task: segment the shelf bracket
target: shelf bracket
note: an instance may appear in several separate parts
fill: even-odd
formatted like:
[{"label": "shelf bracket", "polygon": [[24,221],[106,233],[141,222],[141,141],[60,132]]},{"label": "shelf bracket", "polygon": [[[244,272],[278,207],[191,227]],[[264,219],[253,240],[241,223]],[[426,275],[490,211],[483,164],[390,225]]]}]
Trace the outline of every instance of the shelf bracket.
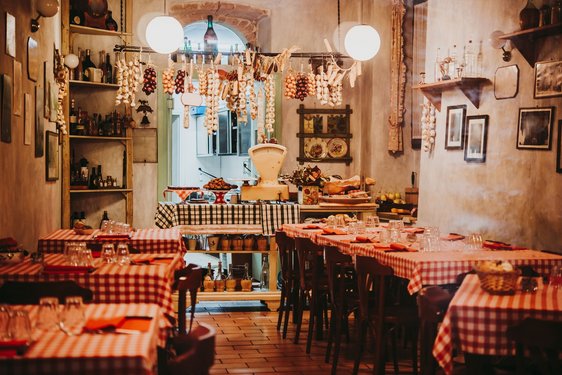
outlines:
[{"label": "shelf bracket", "polygon": [[438,111],[441,111],[441,104],[443,91],[449,90],[456,87],[463,93],[476,108],[479,108],[481,94],[483,85],[490,82],[488,79],[479,77],[469,77],[457,79],[442,81],[435,83],[413,86],[414,89],[420,89],[425,97],[433,104]]}]

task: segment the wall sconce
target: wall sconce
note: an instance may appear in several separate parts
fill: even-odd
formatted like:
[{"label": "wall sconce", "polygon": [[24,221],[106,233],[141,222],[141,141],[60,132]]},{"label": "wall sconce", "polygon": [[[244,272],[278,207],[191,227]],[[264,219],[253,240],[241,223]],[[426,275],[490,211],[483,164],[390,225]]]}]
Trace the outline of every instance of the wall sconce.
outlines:
[{"label": "wall sconce", "polygon": [[503,61],[508,62],[511,60],[511,45],[510,41],[505,39],[499,38],[505,34],[501,31],[497,30],[490,34],[489,41],[490,46],[496,49],[500,49],[504,52],[502,57]]},{"label": "wall sconce", "polygon": [[38,0],[37,5],[36,3],[37,11],[40,14],[36,18],[31,20],[31,31],[36,32],[39,30],[40,26],[38,21],[42,16],[47,18],[52,17],[57,14],[59,8],[59,4],[58,0]]}]

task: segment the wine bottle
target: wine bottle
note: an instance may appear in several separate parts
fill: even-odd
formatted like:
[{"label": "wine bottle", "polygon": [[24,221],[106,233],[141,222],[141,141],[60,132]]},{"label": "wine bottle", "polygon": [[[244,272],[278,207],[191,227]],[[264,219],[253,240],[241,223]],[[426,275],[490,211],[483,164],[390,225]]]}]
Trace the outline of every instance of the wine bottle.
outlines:
[{"label": "wine bottle", "polygon": [[101,229],[104,221],[109,221],[109,219],[107,211],[104,210],[102,218],[100,222],[99,228]]},{"label": "wine bottle", "polygon": [[105,22],[105,26],[107,30],[116,31],[118,31],[118,26],[117,22],[113,19],[112,15],[112,11],[108,11]]},{"label": "wine bottle", "polygon": [[204,45],[205,57],[206,63],[210,63],[218,53],[218,39],[213,27],[213,18],[210,14],[208,17],[208,26],[206,31],[204,35]]},{"label": "wine bottle", "polygon": [[222,261],[219,260],[217,273],[215,279],[215,291],[218,292],[224,292],[226,285],[226,278],[224,275],[222,267]]},{"label": "wine bottle", "polygon": [[82,66],[84,55],[84,51],[80,48],[78,48],[78,55],[77,53],[78,59],[78,64],[73,70],[73,79],[76,80],[82,81],[83,79],[83,71]]},{"label": "wine bottle", "polygon": [[96,66],[91,59],[91,53],[90,49],[86,49],[84,60],[82,63],[82,70],[84,77],[85,80],[93,81],[93,77],[88,77],[87,74],[87,69],[90,68],[96,68]]},{"label": "wine bottle", "polygon": [[126,189],[127,185],[127,153],[125,149],[123,152],[123,158],[122,177],[122,188],[125,189]]},{"label": "wine bottle", "polygon": [[103,75],[105,84],[106,83],[113,83],[113,68],[110,61],[110,55],[108,52],[105,56],[105,66]]},{"label": "wine bottle", "polygon": [[70,134],[75,135],[76,135],[77,128],[76,130],[77,123],[77,115],[75,107],[75,100],[71,98],[71,104],[69,116]]},{"label": "wine bottle", "polygon": [[95,167],[92,167],[92,171],[90,175],[89,188],[90,189],[95,189],[96,187],[97,180],[96,169]]}]

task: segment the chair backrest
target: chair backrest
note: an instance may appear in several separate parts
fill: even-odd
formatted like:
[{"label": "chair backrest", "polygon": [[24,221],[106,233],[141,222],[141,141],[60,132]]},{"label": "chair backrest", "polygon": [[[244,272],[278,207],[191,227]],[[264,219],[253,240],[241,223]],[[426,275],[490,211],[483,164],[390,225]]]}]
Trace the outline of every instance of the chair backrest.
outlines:
[{"label": "chair backrest", "polygon": [[213,366],[215,358],[215,351],[216,331],[213,327],[201,323],[198,327],[194,328],[189,334],[181,334],[171,339],[171,344],[177,355],[168,361],[168,369],[171,375],[197,375],[208,374],[211,367]]},{"label": "chair backrest", "polygon": [[418,294],[417,299],[419,317],[422,322],[438,323],[441,322],[452,298],[452,295],[446,290],[439,286],[429,286],[421,289]]},{"label": "chair backrest", "polygon": [[185,267],[181,269],[174,271],[174,282],[172,286],[172,290],[177,290],[180,277],[190,275],[193,268],[198,268],[199,266],[195,264],[191,263]]},{"label": "chair backrest", "polygon": [[70,280],[65,281],[47,282],[30,282],[6,281],[0,288],[0,303],[13,304],[39,304],[39,300],[43,297],[57,297],[60,303],[64,303],[67,296],[81,296],[84,302],[88,303],[93,300],[93,293],[90,289],[84,288],[79,285],[74,281]]},{"label": "chair backrest", "polygon": [[281,267],[281,271],[282,277],[284,281],[288,281],[292,276],[292,256],[290,246],[294,246],[294,242],[285,232],[281,231],[276,231],[275,238],[279,254]]},{"label": "chair backrest", "polygon": [[341,294],[345,288],[343,284],[338,290],[337,286],[341,284],[336,282],[337,278],[345,279],[348,270],[353,268],[353,261],[351,256],[346,254],[341,253],[337,247],[330,246],[326,246],[324,250],[324,255],[328,277],[328,284],[332,303],[337,304],[341,301]]},{"label": "chair backrest", "polygon": [[357,256],[355,260],[358,283],[359,304],[361,319],[366,319],[369,315],[369,300],[370,292],[374,292],[375,296],[377,315],[383,317],[385,302],[386,282],[389,277],[393,276],[393,272],[392,268],[380,264],[376,259],[371,257]]},{"label": "chair backrest", "polygon": [[299,265],[299,280],[301,289],[310,289],[312,284],[313,283],[319,280],[322,270],[323,264],[321,263],[321,259],[323,247],[316,244],[307,238],[295,238],[295,245]]},{"label": "chair backrest", "polygon": [[197,298],[197,293],[201,286],[202,281],[202,269],[198,267],[195,268],[191,267],[189,274],[180,277],[178,281],[178,329],[180,334],[186,333],[186,316],[187,292],[189,291],[190,295],[191,305],[190,320],[189,331],[191,331],[194,317]]}]

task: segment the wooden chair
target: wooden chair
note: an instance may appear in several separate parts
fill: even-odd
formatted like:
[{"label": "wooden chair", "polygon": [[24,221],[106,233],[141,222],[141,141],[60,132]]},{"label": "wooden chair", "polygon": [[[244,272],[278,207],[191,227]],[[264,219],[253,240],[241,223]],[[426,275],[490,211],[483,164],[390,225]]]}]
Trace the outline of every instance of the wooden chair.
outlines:
[{"label": "wooden chair", "polygon": [[281,294],[277,325],[277,330],[280,330],[282,321],[284,321],[283,326],[282,337],[286,338],[287,331],[290,312],[295,309],[297,296],[295,294],[295,290],[297,278],[294,267],[294,239],[287,236],[285,232],[277,231],[275,235],[281,264]]},{"label": "wooden chair", "polygon": [[207,375],[214,363],[215,357],[215,346],[216,330],[210,326],[201,323],[187,334],[181,334],[170,339],[170,344],[175,354],[172,358],[168,359],[166,369],[162,373],[174,375]]},{"label": "wooden chair", "polygon": [[[508,328],[507,333],[507,337],[516,342],[516,373],[519,375],[530,373],[533,368],[537,370],[540,375],[553,375],[562,374],[562,362],[560,358],[562,351],[562,321],[554,321],[526,318],[518,324]],[[525,357],[525,348],[529,351],[530,357]]]},{"label": "wooden chair", "polygon": [[[389,331],[393,330],[399,326],[403,326],[411,330],[414,338],[412,348],[412,357],[414,374],[417,374],[417,342],[418,320],[415,304],[409,305],[402,302],[398,305],[394,297],[395,293],[391,289],[391,283],[393,275],[392,268],[380,264],[375,258],[369,257],[357,256],[355,261],[358,282],[359,304],[359,348],[356,356],[353,373],[357,373],[365,344],[367,331],[370,330],[375,336],[374,374],[383,374],[385,358],[385,340]],[[399,372],[396,357],[394,359],[395,373]],[[395,350],[395,337],[393,337],[393,345]],[[373,295],[375,299],[373,305]]]},{"label": "wooden chair", "polygon": [[195,308],[197,300],[197,293],[201,286],[202,280],[202,269],[198,267],[189,267],[189,273],[183,271],[181,276],[180,276],[177,284],[178,292],[178,314],[177,319],[178,331],[181,335],[187,333],[186,326],[186,317],[187,293],[189,290],[191,305],[189,332],[191,332],[195,312]]},{"label": "wooden chair", "polygon": [[453,296],[448,291],[438,286],[429,286],[420,290],[417,297],[418,311],[420,323],[420,366],[422,375],[430,375],[434,374],[438,366],[436,361],[432,354],[432,348],[437,334],[438,324],[441,323]]},{"label": "wooden chair", "polygon": [[[307,342],[306,349],[306,353],[310,353],[312,338],[315,326],[315,322],[317,318],[322,319],[322,314],[326,307],[326,300],[328,289],[322,256],[323,252],[323,248],[315,244],[308,238],[295,238],[295,245],[299,266],[299,293],[300,299],[298,303],[297,321],[297,325],[294,343],[298,344],[302,323],[303,310],[307,300],[309,301],[310,313]],[[317,326],[317,337],[319,337],[322,331],[322,323]],[[327,324],[327,311],[325,319]]]},{"label": "wooden chair", "polygon": [[332,348],[332,343],[335,342],[332,366],[332,374],[336,374],[341,341],[342,327],[345,323],[347,333],[349,333],[348,320],[348,316],[353,312],[357,312],[358,306],[357,281],[354,267],[352,257],[341,253],[337,247],[327,246],[324,250],[330,297],[332,314],[330,324],[330,329],[325,357],[325,362],[328,364]]},{"label": "wooden chair", "polygon": [[93,292],[89,289],[79,286],[75,281],[69,280],[64,281],[48,282],[30,282],[6,281],[0,288],[0,303],[13,304],[39,304],[39,300],[43,297],[57,297],[61,304],[65,302],[65,298],[71,296],[81,296],[85,303],[93,301]]}]

